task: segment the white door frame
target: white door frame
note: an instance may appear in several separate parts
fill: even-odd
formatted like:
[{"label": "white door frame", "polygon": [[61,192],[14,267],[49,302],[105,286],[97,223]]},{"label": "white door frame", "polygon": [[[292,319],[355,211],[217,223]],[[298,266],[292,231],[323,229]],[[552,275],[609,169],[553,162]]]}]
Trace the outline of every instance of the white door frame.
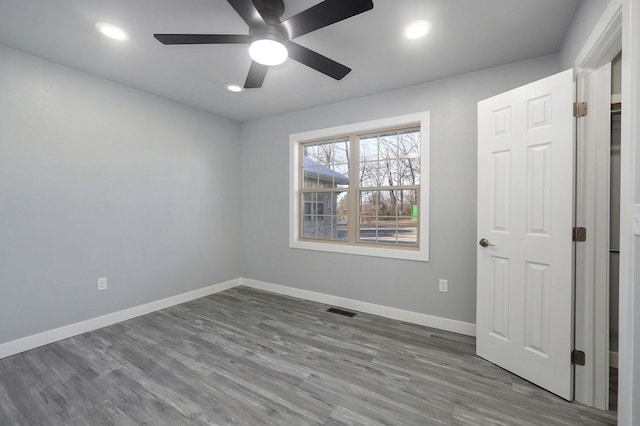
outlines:
[{"label": "white door frame", "polygon": [[640,194],[636,194],[636,177],[638,166],[636,159],[636,146],[640,141],[640,117],[638,117],[638,81],[640,70],[640,8],[637,0],[623,0],[622,21],[622,104],[624,109],[622,113],[621,158],[621,216],[620,239],[620,265],[619,340],[618,425],[640,424],[640,384],[638,380],[640,366],[634,364],[634,359],[640,355],[633,351],[640,343],[640,328],[634,326],[634,311],[640,312],[640,284],[635,283],[635,246],[637,239],[633,232],[633,204],[640,202]]},{"label": "white door frame", "polygon": [[587,242],[577,244],[576,257],[576,306],[575,339],[576,349],[586,352],[586,366],[575,366],[575,400],[602,409],[608,409],[609,335],[609,288],[608,284],[609,250],[608,228],[609,224],[609,161],[610,115],[602,111],[610,106],[609,82],[602,81],[607,75],[597,69],[612,61],[622,47],[622,0],[612,0],[591,33],[575,61],[578,101],[588,101],[590,111],[587,116],[577,121],[577,144],[578,160],[576,226],[587,227]]},{"label": "white door frame", "polygon": [[609,279],[610,135],[611,63],[607,62],[604,66],[595,70],[582,70],[577,73],[577,101],[587,101],[589,107],[587,116],[576,120],[577,147],[576,154],[576,226],[587,228],[587,240],[576,244],[575,335],[575,348],[586,353],[586,365],[575,367],[575,400],[600,409],[609,409]]},{"label": "white door frame", "polygon": [[[634,341],[640,340],[640,330],[634,328],[634,307],[640,306],[640,287],[635,284],[635,239],[633,233],[633,205],[640,196],[636,194],[636,140],[640,135],[637,105],[638,99],[638,72],[640,72],[640,27],[640,8],[637,0],[611,0],[574,63],[576,68],[595,68],[610,60],[619,48],[618,39],[622,39],[621,47],[623,52],[622,69],[622,102],[624,110],[622,116],[621,161],[620,252],[619,312],[618,405],[618,423],[622,425],[631,425],[640,420],[640,410],[633,410],[634,401],[638,400],[639,396],[633,394],[634,388],[640,387],[634,380],[633,376],[639,374],[634,369]],[[576,388],[587,385],[576,381]],[[583,330],[586,336],[589,330]]]}]

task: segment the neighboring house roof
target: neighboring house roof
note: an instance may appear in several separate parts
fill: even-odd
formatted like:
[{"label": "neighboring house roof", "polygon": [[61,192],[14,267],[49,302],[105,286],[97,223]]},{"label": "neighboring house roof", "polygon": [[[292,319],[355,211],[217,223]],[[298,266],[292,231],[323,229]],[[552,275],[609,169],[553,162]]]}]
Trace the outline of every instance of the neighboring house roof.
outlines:
[{"label": "neighboring house roof", "polygon": [[331,182],[336,184],[347,185],[349,184],[349,178],[326,167],[307,157],[303,157],[304,177],[306,178],[315,179],[317,178],[322,181]]}]

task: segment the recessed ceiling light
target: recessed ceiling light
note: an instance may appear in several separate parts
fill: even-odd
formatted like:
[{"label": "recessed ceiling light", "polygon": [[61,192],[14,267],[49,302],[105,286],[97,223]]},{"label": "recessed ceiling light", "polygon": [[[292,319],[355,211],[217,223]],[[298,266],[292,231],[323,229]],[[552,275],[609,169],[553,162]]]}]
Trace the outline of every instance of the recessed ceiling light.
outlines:
[{"label": "recessed ceiling light", "polygon": [[129,38],[128,34],[122,29],[114,25],[107,23],[102,22],[98,22],[94,27],[104,35],[110,38],[120,41],[124,41]]},{"label": "recessed ceiling light", "polygon": [[429,21],[421,20],[422,21],[417,21],[410,24],[405,27],[404,34],[406,38],[413,39],[417,39],[425,36],[431,29],[432,25]]},{"label": "recessed ceiling light", "polygon": [[244,90],[242,86],[235,84],[229,84],[225,85],[225,87],[228,91],[238,93],[236,92],[241,92]]}]

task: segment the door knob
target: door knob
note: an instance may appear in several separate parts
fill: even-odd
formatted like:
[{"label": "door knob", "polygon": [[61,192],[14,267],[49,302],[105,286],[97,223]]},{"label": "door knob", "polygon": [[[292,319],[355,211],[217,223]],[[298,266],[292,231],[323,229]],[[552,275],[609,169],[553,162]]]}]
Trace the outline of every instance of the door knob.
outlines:
[{"label": "door knob", "polygon": [[483,238],[479,241],[479,245],[483,247],[493,246],[495,245],[491,244],[490,243],[487,239]]}]

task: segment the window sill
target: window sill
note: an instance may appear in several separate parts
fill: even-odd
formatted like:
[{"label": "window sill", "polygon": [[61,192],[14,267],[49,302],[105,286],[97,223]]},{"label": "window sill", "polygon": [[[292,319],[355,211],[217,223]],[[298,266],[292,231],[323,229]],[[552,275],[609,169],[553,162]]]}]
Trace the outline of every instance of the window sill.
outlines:
[{"label": "window sill", "polygon": [[428,252],[423,248],[415,250],[398,248],[372,247],[364,245],[352,245],[332,243],[315,242],[309,241],[293,240],[289,242],[289,248],[317,251],[330,252],[334,253],[377,257],[406,260],[428,262]]}]

